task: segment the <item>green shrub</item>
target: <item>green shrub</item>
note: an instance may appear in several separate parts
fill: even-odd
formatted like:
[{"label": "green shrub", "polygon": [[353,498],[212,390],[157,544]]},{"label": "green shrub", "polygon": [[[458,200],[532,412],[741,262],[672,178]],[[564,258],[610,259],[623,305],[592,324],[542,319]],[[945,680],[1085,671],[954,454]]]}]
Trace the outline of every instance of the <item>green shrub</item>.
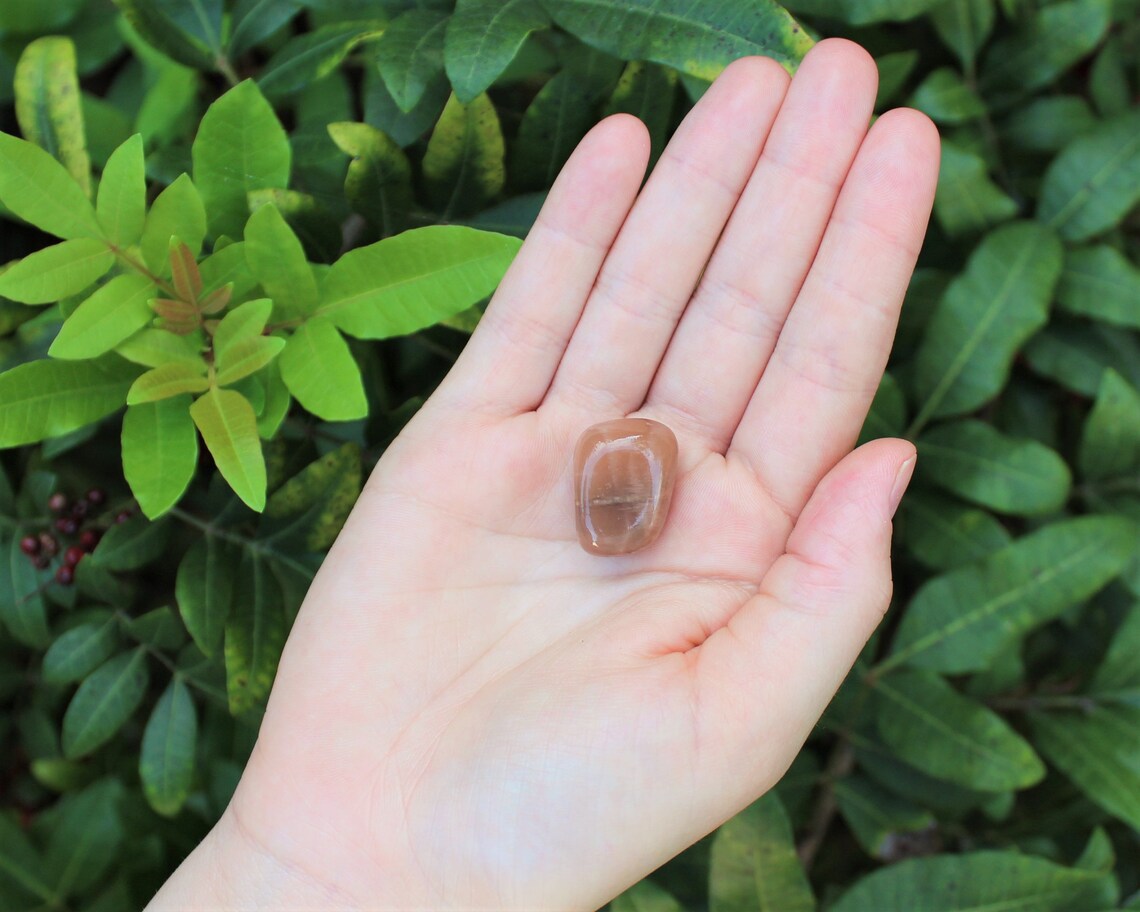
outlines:
[{"label": "green shrub", "polygon": [[927,112],[943,129],[942,169],[931,232],[905,304],[897,344],[863,436],[906,436],[919,446],[918,476],[896,522],[896,605],[787,776],[774,791],[613,903],[614,910],[1030,910],[1140,907],[1140,347],[1140,5],[1133,0],[796,0],[792,17],[766,0],[441,0],[199,0],[193,6],[170,0],[5,0],[0,19],[0,429],[0,740],[4,762],[0,824],[0,909],[138,909],[223,811],[249,753],[285,636],[309,582],[380,454],[447,370],[576,141],[606,113],[630,111],[649,125],[655,158],[692,101],[731,58],[764,52],[792,68],[818,35],[846,35],[868,46],[881,66],[880,108],[905,102]]}]

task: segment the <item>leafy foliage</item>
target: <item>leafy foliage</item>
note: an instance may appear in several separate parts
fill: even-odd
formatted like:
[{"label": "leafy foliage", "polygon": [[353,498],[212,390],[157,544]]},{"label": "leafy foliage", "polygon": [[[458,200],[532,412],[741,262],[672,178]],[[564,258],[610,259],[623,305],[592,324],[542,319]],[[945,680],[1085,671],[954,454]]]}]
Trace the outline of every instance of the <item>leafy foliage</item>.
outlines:
[{"label": "leafy foliage", "polygon": [[894,609],[778,788],[612,903],[614,912],[1031,909],[1088,912],[1137,906],[1140,887],[1140,536],[1140,8],[1134,0],[790,0],[785,10],[770,0],[376,0],[55,0],[5,0],[0,23],[0,675],[4,813],[0,813],[0,908],[136,910],[222,812],[249,752],[287,633],[314,572],[345,520],[369,469],[450,365],[573,146],[602,115],[625,110],[647,123],[655,159],[687,108],[727,63],[743,54],[766,53],[791,70],[819,35],[846,35],[869,47],[881,65],[880,107],[904,102],[925,111],[943,130],[942,167],[931,232],[903,310],[898,343],[862,436],[906,435],[920,450],[918,474],[897,520]]}]

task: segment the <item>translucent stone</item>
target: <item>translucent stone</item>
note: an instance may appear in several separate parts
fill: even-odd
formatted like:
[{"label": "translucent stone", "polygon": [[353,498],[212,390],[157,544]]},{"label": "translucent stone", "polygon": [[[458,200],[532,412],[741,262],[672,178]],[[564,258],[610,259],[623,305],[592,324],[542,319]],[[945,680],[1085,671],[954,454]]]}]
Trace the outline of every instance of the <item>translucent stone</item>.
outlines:
[{"label": "translucent stone", "polygon": [[627,554],[652,544],[661,533],[670,507],[676,473],[678,448],[675,436],[667,426],[649,419],[629,418],[609,421],[591,426],[581,436],[576,446],[574,459],[578,537],[582,547],[590,553],[604,555]]}]

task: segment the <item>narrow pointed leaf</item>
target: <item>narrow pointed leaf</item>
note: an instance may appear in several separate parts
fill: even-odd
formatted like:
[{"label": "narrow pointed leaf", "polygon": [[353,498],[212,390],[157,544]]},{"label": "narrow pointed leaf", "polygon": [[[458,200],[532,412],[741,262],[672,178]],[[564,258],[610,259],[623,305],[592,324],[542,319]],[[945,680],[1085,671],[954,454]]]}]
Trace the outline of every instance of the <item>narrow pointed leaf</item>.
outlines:
[{"label": "narrow pointed leaf", "polygon": [[157,401],[131,405],[124,416],[122,435],[122,454],[124,475],[144,515],[151,519],[158,518],[178,502],[192,479],[197,465],[198,441],[194,425],[189,413],[190,399],[186,394]]},{"label": "narrow pointed leaf", "polygon": [[54,302],[83,291],[111,269],[115,257],[103,241],[87,238],[77,238],[40,249],[13,264],[0,274],[0,295],[22,303],[37,304]]},{"label": "narrow pointed leaf", "polygon": [[453,94],[448,101],[433,130],[423,160],[423,173],[428,196],[445,217],[472,213],[480,209],[501,190],[505,181],[505,147],[498,116],[491,102],[484,93],[463,106]]},{"label": "narrow pointed leaf", "polygon": [[1045,766],[1028,743],[995,713],[979,703],[961,694],[937,674],[919,671],[902,671],[887,676],[875,683],[875,719],[878,732],[899,758],[932,776],[983,791],[1000,791],[1025,788],[1041,780],[1045,774]]},{"label": "narrow pointed leaf", "polygon": [[112,738],[138,707],[145,693],[149,677],[146,652],[140,647],[111,658],[85,679],[71,700],[64,715],[62,731],[62,743],[65,756],[70,759],[81,757],[92,752]]},{"label": "narrow pointed leaf", "polygon": [[945,140],[941,149],[941,162],[934,208],[935,218],[946,233],[955,236],[981,231],[1014,217],[1018,211],[1018,204],[1004,192],[989,178],[986,162],[976,154]]},{"label": "narrow pointed leaf", "polygon": [[1104,371],[1096,399],[1083,428],[1078,454],[1078,463],[1085,478],[1100,480],[1137,473],[1140,469],[1140,392],[1114,370],[1109,368]]},{"label": "narrow pointed leaf", "polygon": [[1124,327],[1140,328],[1140,269],[1133,265],[1120,250],[1107,244],[1066,251],[1064,267],[1057,290],[1058,305],[1066,311]]},{"label": "narrow pointed leaf", "polygon": [[187,66],[208,71],[214,69],[214,63],[220,55],[222,0],[116,0],[118,6],[127,20],[144,40],[167,56]]},{"label": "narrow pointed leaf", "polygon": [[1010,543],[1011,535],[1001,523],[989,513],[936,493],[924,490],[915,490],[908,493],[900,507],[902,527],[899,537],[907,549],[929,567],[946,570],[982,559]]},{"label": "narrow pointed leaf", "polygon": [[402,149],[383,132],[367,124],[342,122],[328,124],[328,132],[339,148],[352,157],[345,181],[345,195],[353,210],[378,227],[383,235],[393,235],[404,229],[413,198],[410,164]]},{"label": "narrow pointed leaf", "polygon": [[127,390],[139,372],[138,368],[114,355],[94,360],[73,362],[50,360],[35,361],[20,365],[0,374],[0,447],[11,447],[65,434],[92,423],[120,408],[124,403]]},{"label": "narrow pointed leaf", "polygon": [[272,311],[273,303],[270,299],[260,298],[243,303],[229,312],[221,321],[214,332],[213,341],[215,353],[220,357],[224,357],[228,349],[234,344],[245,339],[262,335]]},{"label": "narrow pointed leaf", "polygon": [[518,239],[459,226],[432,226],[406,232],[345,254],[331,267],[321,286],[321,312],[346,334],[362,338],[383,338],[411,333],[468,308],[493,292],[518,248]]},{"label": "narrow pointed leaf", "polygon": [[150,323],[155,315],[149,304],[155,293],[155,287],[148,278],[133,274],[125,274],[114,277],[81,303],[66,320],[48,352],[54,357],[72,360],[97,357],[109,351]]},{"label": "narrow pointed leaf", "polygon": [[301,548],[311,551],[321,551],[330,547],[338,535],[361,492],[363,471],[359,445],[346,443],[307,466],[279,488],[268,501],[259,537],[279,548]]},{"label": "narrow pointed leaf", "polygon": [[193,781],[195,753],[197,738],[197,719],[195,707],[188,688],[181,676],[175,675],[154,708],[143,733],[139,762],[139,774],[147,801],[156,812],[164,816],[173,816],[181,809],[187,798]]},{"label": "narrow pointed leaf", "polygon": [[191,415],[215,461],[220,472],[237,495],[252,509],[259,512],[264,508],[266,493],[265,463],[258,434],[255,413],[247,400],[236,391],[214,388],[195,401],[191,408]]},{"label": "narrow pointed leaf", "polygon": [[549,26],[550,20],[542,4],[536,0],[458,0],[446,30],[444,61],[448,77],[460,102],[466,104],[483,92],[503,73],[531,33]]},{"label": "narrow pointed leaf", "polygon": [[712,81],[728,63],[739,57],[758,54],[771,57],[792,71],[814,42],[784,9],[771,0],[707,0],[698,4],[687,0],[663,0],[659,2],[632,4],[623,0],[559,0],[546,6],[556,23],[587,44],[625,60],[644,60],[664,64],[701,80]]},{"label": "narrow pointed leaf", "polygon": [[143,144],[141,135],[135,134],[113,152],[103,170],[98,189],[96,208],[98,218],[108,240],[120,248],[128,247],[138,242],[142,234],[146,213],[146,182]]},{"label": "narrow pointed leaf", "polygon": [[978,52],[984,45],[992,30],[996,16],[992,0],[952,0],[935,6],[930,15],[932,24],[945,45],[955,53],[965,69],[972,69]]},{"label": "narrow pointed leaf", "polygon": [[14,82],[17,121],[24,137],[44,149],[58,159],[87,197],[90,193],[91,165],[86,142],[86,135],[76,65],[76,48],[71,38],[60,36],[46,36],[30,42],[24,49],[16,66]]},{"label": "narrow pointed leaf", "polygon": [[1140,601],[1132,607],[1115,633],[1103,661],[1097,669],[1089,685],[1089,692],[1095,694],[1107,694],[1117,692],[1135,692],[1140,695]]},{"label": "narrow pointed leaf", "polygon": [[257,208],[245,226],[245,252],[249,268],[284,319],[290,319],[310,314],[318,302],[317,284],[301,243],[276,206],[267,205]]},{"label": "narrow pointed leaf", "polygon": [[140,245],[145,260],[150,269],[164,275],[169,275],[169,248],[172,237],[178,237],[195,256],[200,252],[206,231],[206,213],[201,197],[189,176],[183,173],[157,196],[146,217]]},{"label": "narrow pointed leaf", "polygon": [[291,95],[330,73],[360,44],[378,37],[383,33],[383,23],[377,20],[333,22],[292,38],[270,57],[258,79],[258,84],[267,97],[276,99]]},{"label": "narrow pointed leaf", "polygon": [[909,834],[923,832],[936,826],[934,815],[915,804],[888,791],[864,776],[858,775],[838,779],[833,786],[837,808],[858,842],[871,857],[888,859],[898,843],[903,842]]},{"label": "narrow pointed leaf", "polygon": [[44,655],[42,676],[45,682],[55,684],[69,683],[83,679],[111,656],[119,644],[118,625],[113,616],[108,615],[105,620],[85,623],[66,631],[55,640]]},{"label": "narrow pointed leaf", "polygon": [[180,360],[164,364],[141,375],[132,385],[127,395],[127,405],[134,406],[163,400],[185,393],[197,393],[206,391],[209,387],[209,381],[205,375],[206,365],[201,361]]},{"label": "narrow pointed leaf", "polygon": [[275,358],[287,344],[285,339],[276,337],[254,336],[244,338],[233,343],[226,349],[224,358],[219,358],[216,382],[222,386],[231,384],[259,370]]},{"label": "narrow pointed leaf", "polygon": [[246,194],[251,190],[287,186],[291,168],[291,149],[286,135],[272,108],[252,81],[246,80],[227,92],[212,104],[203,117],[192,147],[193,181],[209,214],[209,229],[215,235],[240,236],[249,212]]},{"label": "narrow pointed leaf", "polygon": [[256,557],[247,557],[239,570],[233,612],[225,627],[225,662],[230,712],[236,716],[257,706],[269,693],[286,636],[285,618],[280,587],[265,561]]},{"label": "narrow pointed leaf", "polygon": [[444,40],[449,16],[441,10],[414,8],[400,14],[387,25],[375,46],[379,71],[396,103],[405,112],[412,110],[422,97],[429,84],[443,72]]},{"label": "narrow pointed leaf", "polygon": [[327,421],[344,421],[364,417],[369,410],[359,367],[342,336],[326,317],[314,317],[300,326],[289,339],[280,357],[279,365],[282,378],[289,391],[305,409]]},{"label": "narrow pointed leaf", "polygon": [[281,28],[301,10],[304,5],[300,0],[237,0],[232,19],[232,30],[227,49],[231,57],[238,57]]},{"label": "narrow pointed leaf", "polygon": [[1061,269],[1061,247],[1053,233],[1034,223],[1022,222],[1004,226],[987,235],[971,255],[964,272],[952,282],[937,306],[917,352],[914,385],[922,406],[914,424],[921,427],[929,418],[970,412],[996,395],[1007,382],[1013,358],[1020,346],[1046,322],[1048,304]]},{"label": "narrow pointed leaf", "polygon": [[46,232],[65,239],[101,236],[101,230],[93,207],[84,190],[56,159],[34,144],[0,132],[0,201],[17,216]]},{"label": "narrow pointed leaf", "polygon": [[177,573],[175,591],[179,612],[185,626],[198,646],[206,656],[212,657],[222,648],[223,634],[233,602],[235,578],[240,556],[235,547],[207,534],[195,542],[180,563]]},{"label": "narrow pointed leaf", "polygon": [[116,523],[107,530],[88,559],[92,566],[104,570],[121,571],[137,569],[153,561],[163,553],[170,539],[171,527],[169,521],[150,522],[146,518],[135,516],[124,522]]},{"label": "narrow pointed leaf", "polygon": [[79,791],[65,796],[53,810],[54,818],[41,869],[54,886],[57,896],[83,895],[103,877],[118,858],[125,835],[120,809],[125,793],[123,783],[116,778],[109,777],[100,780]]},{"label": "narrow pointed leaf", "polygon": [[26,554],[21,551],[19,546],[20,536],[0,535],[0,620],[11,636],[18,642],[37,649],[44,649],[51,641],[51,637],[40,577]]},{"label": "narrow pointed leaf", "polygon": [[1097,592],[1125,567],[1135,554],[1136,526],[1121,517],[1090,516],[1058,521],[1025,536],[978,563],[934,578],[921,587],[908,605],[895,636],[891,655],[876,668],[879,673],[904,663],[950,674],[982,670],[1023,634]]},{"label": "narrow pointed leaf", "polygon": [[748,909],[763,912],[813,912],[816,906],[808,881],[796,854],[791,825],[779,797],[773,792],[769,792],[723,825],[716,833],[711,848],[709,891],[709,912],[743,912]]},{"label": "narrow pointed leaf", "polygon": [[668,138],[669,124],[673,109],[678,79],[676,71],[656,64],[634,61],[626,66],[605,108],[605,115],[622,112],[632,114],[644,123],[649,132],[651,141],[650,158],[651,166],[660,155]]}]

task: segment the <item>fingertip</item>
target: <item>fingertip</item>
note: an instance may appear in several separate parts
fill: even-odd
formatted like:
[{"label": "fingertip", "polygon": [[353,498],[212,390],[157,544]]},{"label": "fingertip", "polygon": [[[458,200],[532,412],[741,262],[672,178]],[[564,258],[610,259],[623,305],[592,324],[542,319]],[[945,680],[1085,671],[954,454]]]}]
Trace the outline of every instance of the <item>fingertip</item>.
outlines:
[{"label": "fingertip", "polygon": [[842,80],[852,88],[859,88],[873,99],[877,92],[879,79],[877,64],[867,50],[857,43],[846,38],[833,37],[823,39],[807,52],[797,72],[797,77],[804,73],[822,67],[832,70],[836,77]]}]

